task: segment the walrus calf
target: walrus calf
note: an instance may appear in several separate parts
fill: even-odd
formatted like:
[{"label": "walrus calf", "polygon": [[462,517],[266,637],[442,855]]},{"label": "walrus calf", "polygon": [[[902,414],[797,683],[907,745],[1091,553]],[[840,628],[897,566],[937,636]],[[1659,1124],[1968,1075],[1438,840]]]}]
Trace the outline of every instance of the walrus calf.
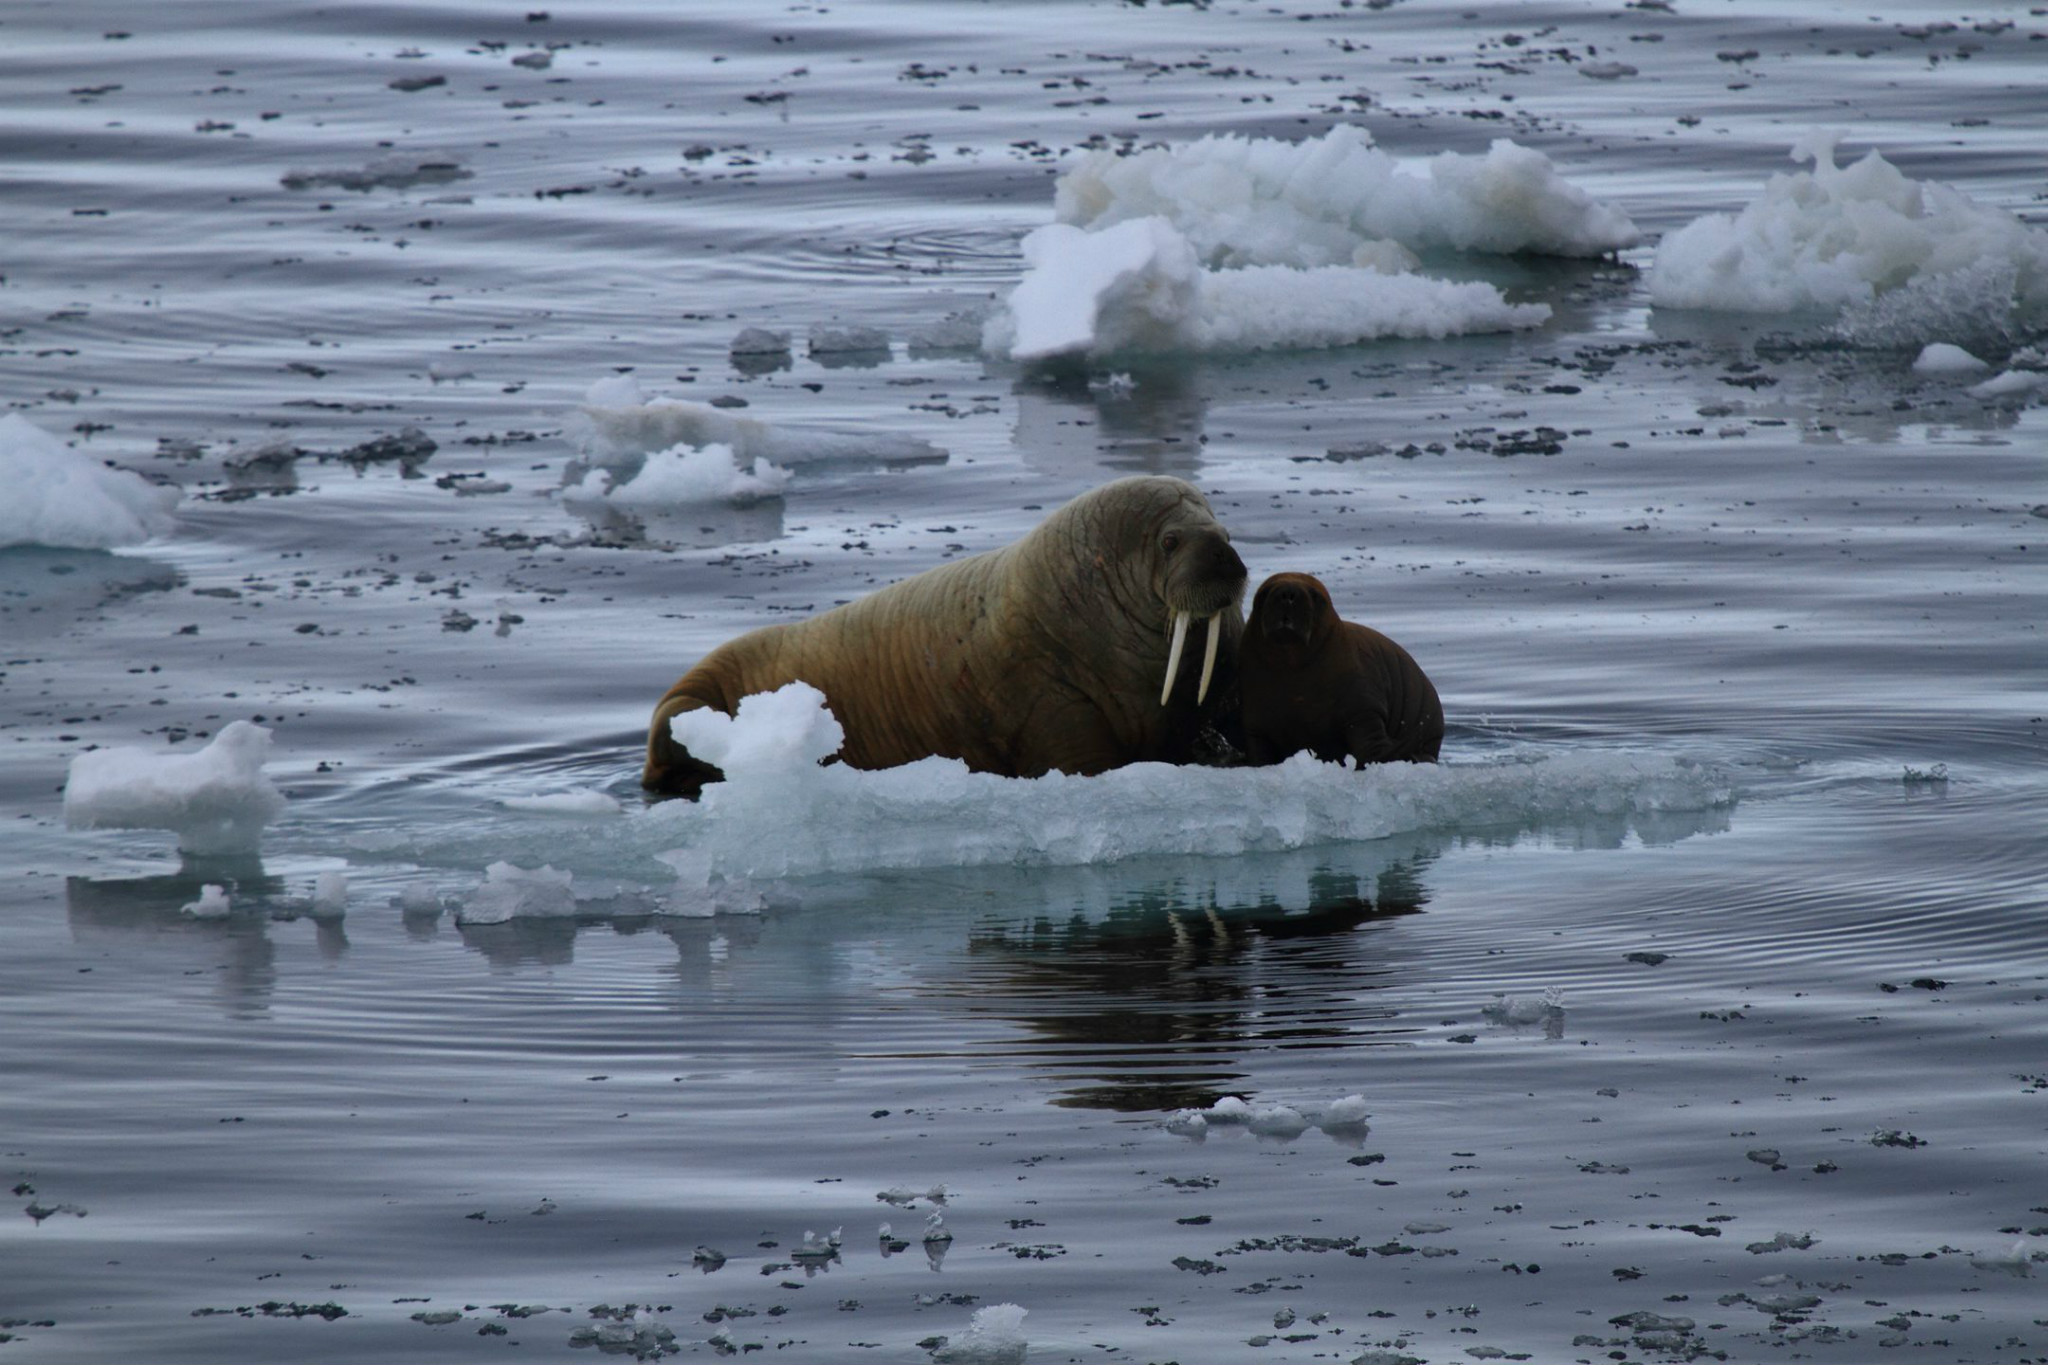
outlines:
[{"label": "walrus calf", "polygon": [[1305,748],[1322,761],[1354,760],[1358,766],[1395,760],[1436,761],[1444,731],[1444,716],[1436,689],[1410,654],[1396,642],[1368,627],[1339,619],[1325,585],[1309,574],[1281,573],[1268,578],[1258,589],[1239,647],[1240,716],[1248,760],[1254,765],[1274,764]]},{"label": "walrus calf", "polygon": [[[978,771],[1031,778],[1052,771],[1090,775],[1136,761],[1189,762],[1212,707],[1219,657],[1229,672],[1243,623],[1239,610],[1248,572],[1199,490],[1178,478],[1134,476],[1078,496],[1010,546],[929,570],[810,619],[758,629],[719,646],[671,687],[654,711],[642,783],[652,791],[693,796],[725,775],[675,741],[668,722],[681,712],[710,706],[733,715],[743,697],[802,681],[820,689],[845,734],[838,759],[863,770],[893,766],[936,755],[961,759]],[[1190,620],[1206,622],[1200,679],[1179,679]]]}]

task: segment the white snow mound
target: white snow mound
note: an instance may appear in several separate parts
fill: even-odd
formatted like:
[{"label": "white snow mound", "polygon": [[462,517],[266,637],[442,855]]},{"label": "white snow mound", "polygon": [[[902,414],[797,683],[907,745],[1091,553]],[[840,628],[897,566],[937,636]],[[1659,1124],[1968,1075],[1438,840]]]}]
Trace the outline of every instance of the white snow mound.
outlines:
[{"label": "white snow mound", "polygon": [[170,530],[180,491],[155,484],[130,471],[112,468],[69,447],[16,412],[0,418],[0,485],[7,493],[0,501],[0,549],[22,545],[83,549],[107,549],[141,544]]},{"label": "white snow mound", "polygon": [[163,829],[176,832],[181,850],[201,854],[255,851],[264,827],[281,815],[287,802],[262,771],[272,743],[269,729],[240,719],[225,726],[203,750],[168,754],[132,747],[101,749],[78,755],[71,764],[63,798],[66,824],[73,829]]}]

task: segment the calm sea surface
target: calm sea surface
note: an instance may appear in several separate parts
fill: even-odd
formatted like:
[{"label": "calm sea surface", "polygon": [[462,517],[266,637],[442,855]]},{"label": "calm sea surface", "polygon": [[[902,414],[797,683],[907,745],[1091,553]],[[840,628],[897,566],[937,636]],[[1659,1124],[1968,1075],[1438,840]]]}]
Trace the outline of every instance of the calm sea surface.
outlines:
[{"label": "calm sea surface", "polygon": [[[977,1308],[1018,1304],[1031,1361],[1793,1359],[2048,1360],[2048,592],[2048,411],[1911,372],[1915,350],[1846,345],[1821,318],[1743,318],[1651,308],[1647,246],[1601,262],[1477,258],[1431,264],[1555,310],[1534,332],[1040,374],[920,340],[1014,285],[1064,157],[1218,132],[1299,139],[1354,122],[1398,155],[1473,152],[1512,136],[1654,236],[1749,201],[1809,129],[2042,223],[2048,21],[2038,7],[1765,3],[631,3],[385,5],[14,0],[0,10],[0,401],[82,450],[184,487],[176,531],[134,552],[0,551],[0,1187],[0,1361],[528,1359],[611,1353],[916,1362],[958,1351]],[[1205,488],[1255,574],[1306,569],[1425,663],[1451,716],[1437,799],[1388,785],[1389,837],[1278,854],[1011,867],[920,866],[808,879],[756,914],[680,915],[637,826],[637,752],[654,698],[717,641],[1012,539],[1072,494],[1129,471],[1180,474]],[[562,504],[582,394],[616,375],[785,427],[926,441],[945,458],[805,465],[780,504],[595,523]],[[241,717],[270,726],[288,811],[251,859],[180,862],[169,834],[66,831],[66,764],[89,746],[191,747]],[[496,861],[573,870],[587,915],[461,925],[454,914]],[[411,426],[439,447],[417,471],[324,458]],[[522,813],[506,799],[590,787],[621,799],[609,818]],[[788,361],[738,368],[727,348],[750,325],[792,332]],[[811,355],[814,329],[883,328],[887,353]],[[1256,1125],[1171,1121],[1229,1095],[1267,1112]],[[347,872],[346,917],[305,914],[319,873]],[[290,472],[230,468],[280,438],[307,452]],[[232,889],[227,920],[181,916],[207,882]],[[1296,1125],[1352,1094],[1368,1125]]]}]

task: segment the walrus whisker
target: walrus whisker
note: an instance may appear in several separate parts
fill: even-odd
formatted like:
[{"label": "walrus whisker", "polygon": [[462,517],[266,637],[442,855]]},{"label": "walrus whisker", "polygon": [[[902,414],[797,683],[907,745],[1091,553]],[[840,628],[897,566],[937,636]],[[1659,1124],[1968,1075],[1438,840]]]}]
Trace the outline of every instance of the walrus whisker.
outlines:
[{"label": "walrus whisker", "polygon": [[1180,665],[1191,613],[1181,610],[1174,612],[1173,630],[1160,703],[1163,707],[1168,703]]},{"label": "walrus whisker", "polygon": [[1221,632],[1217,614],[1212,614],[1205,619],[1206,638],[1204,658],[1197,696],[1198,706],[1206,700],[1206,695],[1213,674]]}]

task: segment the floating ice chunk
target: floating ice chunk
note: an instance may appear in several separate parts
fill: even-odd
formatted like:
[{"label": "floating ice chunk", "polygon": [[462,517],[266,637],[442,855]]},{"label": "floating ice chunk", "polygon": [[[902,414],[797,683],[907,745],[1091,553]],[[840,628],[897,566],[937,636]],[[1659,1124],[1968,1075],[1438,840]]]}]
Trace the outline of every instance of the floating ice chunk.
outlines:
[{"label": "floating ice chunk", "polygon": [[821,1262],[830,1260],[839,1256],[842,1242],[843,1228],[835,1228],[829,1233],[821,1235],[807,1229],[799,1246],[791,1253],[792,1258],[800,1261]]},{"label": "floating ice chunk", "polygon": [[163,829],[175,832],[182,851],[199,854],[253,851],[264,827],[281,814],[287,802],[262,771],[272,741],[269,729],[239,719],[223,727],[208,745],[195,752],[165,754],[131,747],[103,749],[78,755],[71,764],[63,798],[66,824],[73,829]]},{"label": "floating ice chunk", "polygon": [[1290,1141],[1306,1132],[1312,1125],[1298,1110],[1284,1103],[1255,1107],[1246,1122],[1248,1130],[1258,1136]]},{"label": "floating ice chunk", "polygon": [[1418,252],[1435,249],[1593,257],[1633,245],[1640,235],[1624,211],[1598,202],[1559,175],[1547,155],[1498,139],[1484,156],[1445,153],[1413,167],[1374,147],[1366,130],[1341,124],[1322,137],[1299,142],[1220,135],[1122,157],[1108,151],[1087,152],[1061,173],[1054,207],[1059,223],[1099,229],[1143,217],[1165,217],[1189,239],[1202,262],[1210,266],[1287,265],[1302,267],[1355,264],[1358,249],[1389,241]]},{"label": "floating ice chunk", "polygon": [[2026,1277],[2031,1275],[2032,1259],[2026,1241],[2022,1239],[2017,1241],[2003,1253],[1995,1252],[1971,1256],[1968,1261],[1973,1268],[1984,1271]]},{"label": "floating ice chunk", "polygon": [[[756,357],[762,356],[787,355],[791,348],[791,337],[789,332],[749,326],[735,336],[729,347],[729,355]],[[587,401],[598,401],[593,398]]]},{"label": "floating ice chunk", "polygon": [[1498,994],[1492,1002],[1480,1006],[1482,1015],[1495,1024],[1522,1025],[1543,1022],[1563,1011],[1563,997],[1561,988],[1553,985],[1545,988],[1540,995],[1524,994]]},{"label": "floating ice chunk", "polygon": [[1366,1126],[1369,1114],[1364,1096],[1355,1093],[1343,1097],[1327,1106],[1316,1119],[1318,1126],[1327,1131],[1335,1129],[1354,1129]]},{"label": "floating ice chunk", "polygon": [[396,154],[374,160],[359,168],[290,169],[280,178],[283,187],[293,190],[327,187],[363,192],[380,187],[404,189],[423,184],[444,184],[471,177],[474,173],[463,167],[453,155],[435,152]]},{"label": "floating ice chunk", "polygon": [[953,1239],[953,1234],[945,1225],[944,1215],[942,1211],[935,1209],[926,1216],[926,1225],[922,1235],[922,1241],[927,1244],[950,1243]]},{"label": "floating ice chunk", "polygon": [[859,354],[889,351],[891,343],[887,333],[875,327],[854,325],[842,327],[821,326],[812,328],[808,340],[808,351],[812,356]]},{"label": "floating ice chunk", "polygon": [[573,916],[576,912],[571,873],[546,865],[529,870],[501,860],[486,867],[486,879],[456,911],[456,921],[461,924],[503,923],[515,918],[540,918]]},{"label": "floating ice chunk", "polygon": [[1971,396],[1983,398],[2008,398],[2029,396],[2048,387],[2048,372],[2022,369],[2008,369],[1993,377],[1970,387],[1967,391]]},{"label": "floating ice chunk", "polygon": [[648,454],[636,474],[621,482],[605,469],[594,469],[579,483],[562,489],[564,501],[649,509],[717,503],[745,506],[781,497],[792,475],[760,456],[743,465],[730,446],[714,443],[695,448],[680,442],[670,448]]},{"label": "floating ice chunk", "polygon": [[947,1187],[942,1183],[923,1190],[915,1190],[899,1187],[877,1192],[876,1197],[879,1201],[905,1208],[909,1208],[921,1199],[942,1206],[948,1198]]},{"label": "floating ice chunk", "polygon": [[18,545],[39,545],[59,548],[100,549],[138,545],[170,530],[181,494],[176,488],[157,485],[130,471],[113,468],[71,448],[16,412],[0,418],[0,485],[7,493],[0,501],[0,549]]},{"label": "floating ice chunk", "polygon": [[704,403],[647,395],[631,375],[596,380],[585,393],[584,404],[571,423],[581,456],[595,464],[625,470],[635,469],[643,456],[680,447],[699,448],[715,445],[728,447],[734,460],[749,470],[760,459],[785,469],[811,463],[841,461],[924,462],[945,460],[945,452],[920,439],[888,432],[828,432],[776,426]]},{"label": "floating ice chunk", "polygon": [[1010,1302],[982,1307],[975,1311],[966,1330],[951,1338],[932,1357],[940,1365],[1024,1365],[1029,1347],[1020,1325],[1029,1311]]},{"label": "floating ice chunk", "polygon": [[579,789],[571,791],[505,799],[502,804],[509,809],[548,814],[601,816],[615,814],[622,809],[620,802],[609,794],[595,789]]},{"label": "floating ice chunk", "polygon": [[1028,272],[984,330],[984,348],[1020,361],[1141,351],[1236,352],[1278,348],[1340,346],[1391,336],[1434,337],[1535,327],[1551,316],[1547,304],[1510,305],[1494,286],[1342,266],[1256,266],[1227,270],[1204,269],[1188,239],[1163,217],[1129,220],[1093,232],[1058,223],[1033,231],[1022,242]]},{"label": "floating ice chunk", "polygon": [[414,883],[403,888],[396,899],[398,907],[404,916],[439,916],[443,910],[441,898],[433,888],[422,884]]},{"label": "floating ice chunk", "polygon": [[180,910],[181,915],[196,919],[215,919],[227,917],[231,910],[231,901],[223,886],[216,884],[204,884],[199,900],[183,905]]},{"label": "floating ice chunk", "polygon": [[1961,347],[1952,344],[1935,342],[1925,345],[1912,365],[1913,372],[1924,374],[1956,374],[1979,373],[1989,368],[1988,363]]},{"label": "floating ice chunk", "polygon": [[343,916],[346,912],[348,900],[348,879],[345,872],[331,869],[317,874],[311,902],[311,913],[318,918],[334,918]]},{"label": "floating ice chunk", "polygon": [[[2004,283],[1997,305],[2017,323],[2048,313],[2048,232],[2029,226],[2007,211],[1978,204],[1952,187],[1909,179],[1873,150],[1847,168],[1835,165],[1836,134],[1808,134],[1791,148],[1794,162],[1812,162],[1812,170],[1770,176],[1760,196],[1736,214],[1709,214],[1666,236],[1657,247],[1648,287],[1658,306],[1769,313],[1866,305],[1891,292],[1912,287],[1930,316],[1954,312],[1944,301],[1950,294],[1973,296]],[[1890,342],[1903,343],[1899,319],[1886,318]]]},{"label": "floating ice chunk", "polygon": [[817,689],[800,683],[743,700],[735,718],[709,708],[682,713],[671,724],[678,741],[727,773],[695,803],[668,802],[631,813],[621,835],[671,865],[685,887],[699,889],[886,868],[1003,866],[1040,867],[1106,863],[1143,855],[1232,855],[1275,852],[1476,823],[1715,810],[1734,800],[1724,772],[1662,756],[1577,752],[1545,755],[1534,761],[1379,766],[1363,774],[1303,754],[1271,767],[1226,769],[1139,763],[1090,778],[1053,773],[1027,781],[970,771],[958,760],[934,758],[875,772],[819,763],[841,744],[841,731]]}]

